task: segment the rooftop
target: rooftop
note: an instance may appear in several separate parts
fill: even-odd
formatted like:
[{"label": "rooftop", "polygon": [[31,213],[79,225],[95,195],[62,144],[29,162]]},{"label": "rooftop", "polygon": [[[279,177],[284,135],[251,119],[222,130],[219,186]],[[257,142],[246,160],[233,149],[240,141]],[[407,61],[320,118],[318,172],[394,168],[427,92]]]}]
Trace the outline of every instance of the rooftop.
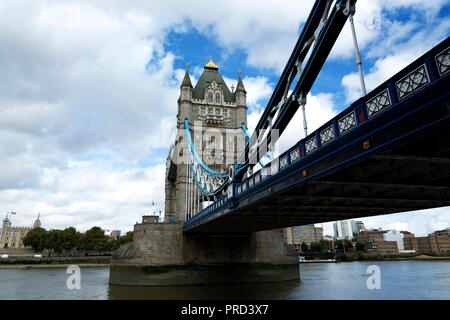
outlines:
[{"label": "rooftop", "polygon": [[225,102],[235,102],[235,94],[230,91],[227,85],[218,70],[217,64],[214,63],[211,57],[211,61],[206,64],[203,72],[200,78],[195,86],[193,90],[193,99],[198,99],[203,100],[204,98],[205,90],[208,85],[214,81],[222,88]]}]

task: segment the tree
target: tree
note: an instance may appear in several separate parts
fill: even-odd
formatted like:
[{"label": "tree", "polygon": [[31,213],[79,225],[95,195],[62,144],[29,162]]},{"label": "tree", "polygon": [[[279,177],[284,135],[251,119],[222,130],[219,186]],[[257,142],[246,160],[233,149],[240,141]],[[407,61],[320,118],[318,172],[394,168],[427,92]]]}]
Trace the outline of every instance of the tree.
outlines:
[{"label": "tree", "polygon": [[345,246],[345,251],[348,251],[352,249],[353,247],[352,242],[349,240],[336,240],[335,243],[335,248],[340,250],[344,251],[344,244]]},{"label": "tree", "polygon": [[110,239],[108,242],[107,247],[108,251],[113,251],[117,250],[120,246],[120,240],[118,239]]},{"label": "tree", "polygon": [[345,250],[348,251],[353,249],[353,245],[352,241],[348,240],[344,240]]},{"label": "tree", "polygon": [[58,253],[59,254],[64,250],[63,245],[63,230],[58,230],[54,229],[49,231],[47,237],[46,236],[45,246],[49,251],[49,255],[54,252]]},{"label": "tree", "polygon": [[31,230],[24,236],[23,241],[24,246],[28,246],[32,248],[34,252],[39,252],[43,250],[44,250],[46,241],[47,233],[46,229],[40,228],[35,228]]},{"label": "tree", "polygon": [[310,247],[311,251],[315,252],[319,252],[321,251],[321,247],[320,243],[316,242],[312,242],[310,245]]},{"label": "tree", "polygon": [[359,251],[366,251],[366,247],[365,247],[364,243],[358,242],[356,242],[356,250]]},{"label": "tree", "polygon": [[60,242],[61,240],[61,246],[62,250],[67,250],[67,251],[78,247],[80,243],[80,238],[81,234],[74,229],[76,228],[70,227],[63,230],[60,235],[61,237]]},{"label": "tree", "polygon": [[324,239],[320,240],[321,251],[324,252],[328,250],[329,246],[328,241],[326,240],[322,240]]},{"label": "tree", "polygon": [[343,241],[341,240],[336,240],[335,243],[335,249],[342,250],[343,250]]},{"label": "tree", "polygon": [[96,226],[86,231],[81,240],[81,248],[85,250],[92,250],[100,252],[103,252],[108,250],[108,238],[100,227]]},{"label": "tree", "polygon": [[134,232],[130,231],[128,232],[119,239],[120,243],[120,245],[123,245],[129,242],[132,242],[133,240],[133,233]]},{"label": "tree", "polygon": [[308,250],[308,246],[304,241],[301,245],[301,250],[302,252],[306,252]]}]

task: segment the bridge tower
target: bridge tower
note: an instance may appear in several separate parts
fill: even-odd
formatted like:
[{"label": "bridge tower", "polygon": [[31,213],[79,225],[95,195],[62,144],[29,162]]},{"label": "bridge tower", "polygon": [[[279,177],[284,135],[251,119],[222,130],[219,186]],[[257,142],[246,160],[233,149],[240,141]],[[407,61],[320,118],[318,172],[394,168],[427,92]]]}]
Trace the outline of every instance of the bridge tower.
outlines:
[{"label": "bridge tower", "polygon": [[163,223],[158,223],[156,219],[145,219],[134,226],[133,242],[121,247],[113,256],[110,272],[110,283],[126,285],[175,285],[209,283],[268,281],[290,280],[299,278],[298,255],[284,242],[282,229],[257,232],[237,233],[213,233],[191,234],[183,232],[184,222],[207,206],[209,200],[214,200],[212,196],[205,196],[195,184],[191,168],[187,164],[188,153],[187,147],[185,119],[189,126],[189,130],[196,152],[204,163],[211,169],[218,172],[226,172],[245,148],[245,139],[242,124],[247,125],[246,92],[240,71],[236,89],[228,87],[212,59],[204,67],[203,73],[194,87],[191,82],[188,65],[181,84],[178,105],[176,142],[170,148],[166,164],[165,193],[165,217]]},{"label": "bridge tower", "polygon": [[[202,204],[208,200],[213,200],[203,196],[194,185],[192,175],[188,176],[187,169],[187,147],[185,133],[185,119],[188,120],[192,138],[196,149],[205,164],[215,171],[224,172],[228,170],[229,166],[237,160],[237,156],[245,149],[245,138],[241,128],[242,124],[247,125],[246,91],[239,71],[239,79],[235,90],[229,88],[219,72],[218,66],[213,62],[211,57],[210,61],[205,64],[203,72],[194,88],[192,85],[187,65],[183,80],[180,86],[180,95],[178,101],[177,128],[176,140],[169,152],[166,164],[165,195],[165,222],[185,221],[188,216],[192,216],[194,212],[202,209]],[[190,197],[195,203],[188,204],[186,200],[188,192]]]}]

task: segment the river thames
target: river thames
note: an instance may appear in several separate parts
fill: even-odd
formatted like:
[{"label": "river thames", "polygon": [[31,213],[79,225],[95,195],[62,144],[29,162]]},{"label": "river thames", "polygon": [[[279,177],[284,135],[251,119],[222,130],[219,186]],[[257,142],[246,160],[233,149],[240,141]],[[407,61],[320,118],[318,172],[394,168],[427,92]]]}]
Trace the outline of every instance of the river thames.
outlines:
[{"label": "river thames", "polygon": [[[141,299],[162,299],[166,300],[181,299],[284,299],[292,300],[325,299],[414,299],[429,299],[450,300],[450,261],[386,261],[384,262],[353,262],[300,264],[301,280],[275,283],[242,284],[157,287],[139,287],[113,286],[108,284],[109,272],[109,267],[87,268],[81,268],[81,288],[69,290],[65,284],[69,276],[64,268],[58,269],[0,269],[0,300],[10,299],[45,300],[49,299],[64,300],[68,299],[72,300]],[[367,286],[367,279],[372,275],[366,271],[371,264],[379,267],[381,277],[380,288],[369,290]]]}]

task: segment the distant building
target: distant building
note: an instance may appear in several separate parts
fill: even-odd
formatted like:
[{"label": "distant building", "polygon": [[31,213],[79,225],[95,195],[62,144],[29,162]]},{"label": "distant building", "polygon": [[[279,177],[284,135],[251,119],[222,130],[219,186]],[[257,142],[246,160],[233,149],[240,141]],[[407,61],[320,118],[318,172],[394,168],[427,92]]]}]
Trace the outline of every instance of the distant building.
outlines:
[{"label": "distant building", "polygon": [[359,233],[357,237],[357,240],[360,242],[364,243],[372,240],[379,241],[383,241],[384,239],[383,234],[388,231],[384,231],[380,229],[368,229],[370,230],[365,230]]},{"label": "distant building", "polygon": [[420,252],[426,253],[443,254],[450,254],[450,230],[448,227],[447,229],[441,230],[436,231],[426,237],[417,238],[419,243],[419,248]]},{"label": "distant building", "polygon": [[285,238],[287,243],[297,248],[300,248],[303,242],[309,245],[314,242],[319,242],[323,237],[323,227],[315,227],[313,223],[309,225],[290,227],[285,229]]},{"label": "distant building", "polygon": [[450,228],[446,228],[446,229],[436,231],[431,234],[428,235],[431,236],[437,236],[442,235],[446,236],[444,235],[450,236]]},{"label": "distant building", "polygon": [[443,230],[439,230],[432,233],[425,237],[416,237],[411,233],[406,231],[402,231],[404,237],[403,241],[405,250],[413,250],[419,253],[444,254],[450,253],[450,232],[449,228]]},{"label": "distant building", "polygon": [[[360,232],[357,236],[357,240],[365,245],[369,253],[392,254],[399,254],[398,240],[399,236],[398,236],[396,231],[392,232],[389,230],[373,229],[371,230],[364,230]],[[403,248],[403,242],[402,245]]]},{"label": "distant building", "polygon": [[1,232],[0,237],[0,242],[1,248],[24,248],[23,241],[23,237],[31,230],[35,228],[41,228],[41,224],[39,214],[32,227],[15,227],[11,225],[11,221],[6,216],[3,220]]},{"label": "distant building", "polygon": [[114,239],[118,240],[119,239],[121,235],[121,231],[119,230],[112,230],[110,234],[110,239]]},{"label": "distant building", "polygon": [[398,231],[394,229],[395,230],[388,230],[383,236],[385,241],[393,241],[397,242],[397,246],[399,253],[401,253],[405,250],[404,245],[404,236],[402,232],[398,232]]},{"label": "distant building", "polygon": [[328,250],[334,250],[335,246],[335,241],[334,237],[329,235],[325,235],[324,237],[323,235],[323,240],[325,240],[326,241],[328,246]]},{"label": "distant building", "polygon": [[323,235],[323,240],[329,241],[333,241],[334,239],[334,237],[329,235],[325,235],[324,237]]},{"label": "distant building", "polygon": [[353,239],[352,222],[351,220],[340,220],[342,221],[337,221],[333,223],[335,238],[338,239]]},{"label": "distant building", "polygon": [[365,230],[365,227],[363,222],[361,221],[347,220],[343,220],[339,221],[335,221],[333,225],[334,229],[334,233],[335,239],[351,239],[357,236],[360,231]]},{"label": "distant building", "polygon": [[410,232],[406,231],[401,231],[401,232],[403,235],[403,246],[405,251],[415,252],[419,252],[417,238],[415,238],[414,234]]},{"label": "distant building", "polygon": [[432,253],[431,248],[428,237],[416,237],[417,244],[417,248],[419,253]]},{"label": "distant building", "polygon": [[425,237],[416,237],[410,232],[406,231],[386,230],[376,229],[361,231],[358,235],[358,241],[364,243],[370,252],[387,253],[411,253],[413,252],[435,254],[450,254],[450,231],[447,229],[437,231]]},{"label": "distant building", "polygon": [[352,228],[353,237],[357,237],[357,236],[361,231],[365,230],[365,227],[363,222],[361,221],[357,221],[351,220],[351,224]]}]

